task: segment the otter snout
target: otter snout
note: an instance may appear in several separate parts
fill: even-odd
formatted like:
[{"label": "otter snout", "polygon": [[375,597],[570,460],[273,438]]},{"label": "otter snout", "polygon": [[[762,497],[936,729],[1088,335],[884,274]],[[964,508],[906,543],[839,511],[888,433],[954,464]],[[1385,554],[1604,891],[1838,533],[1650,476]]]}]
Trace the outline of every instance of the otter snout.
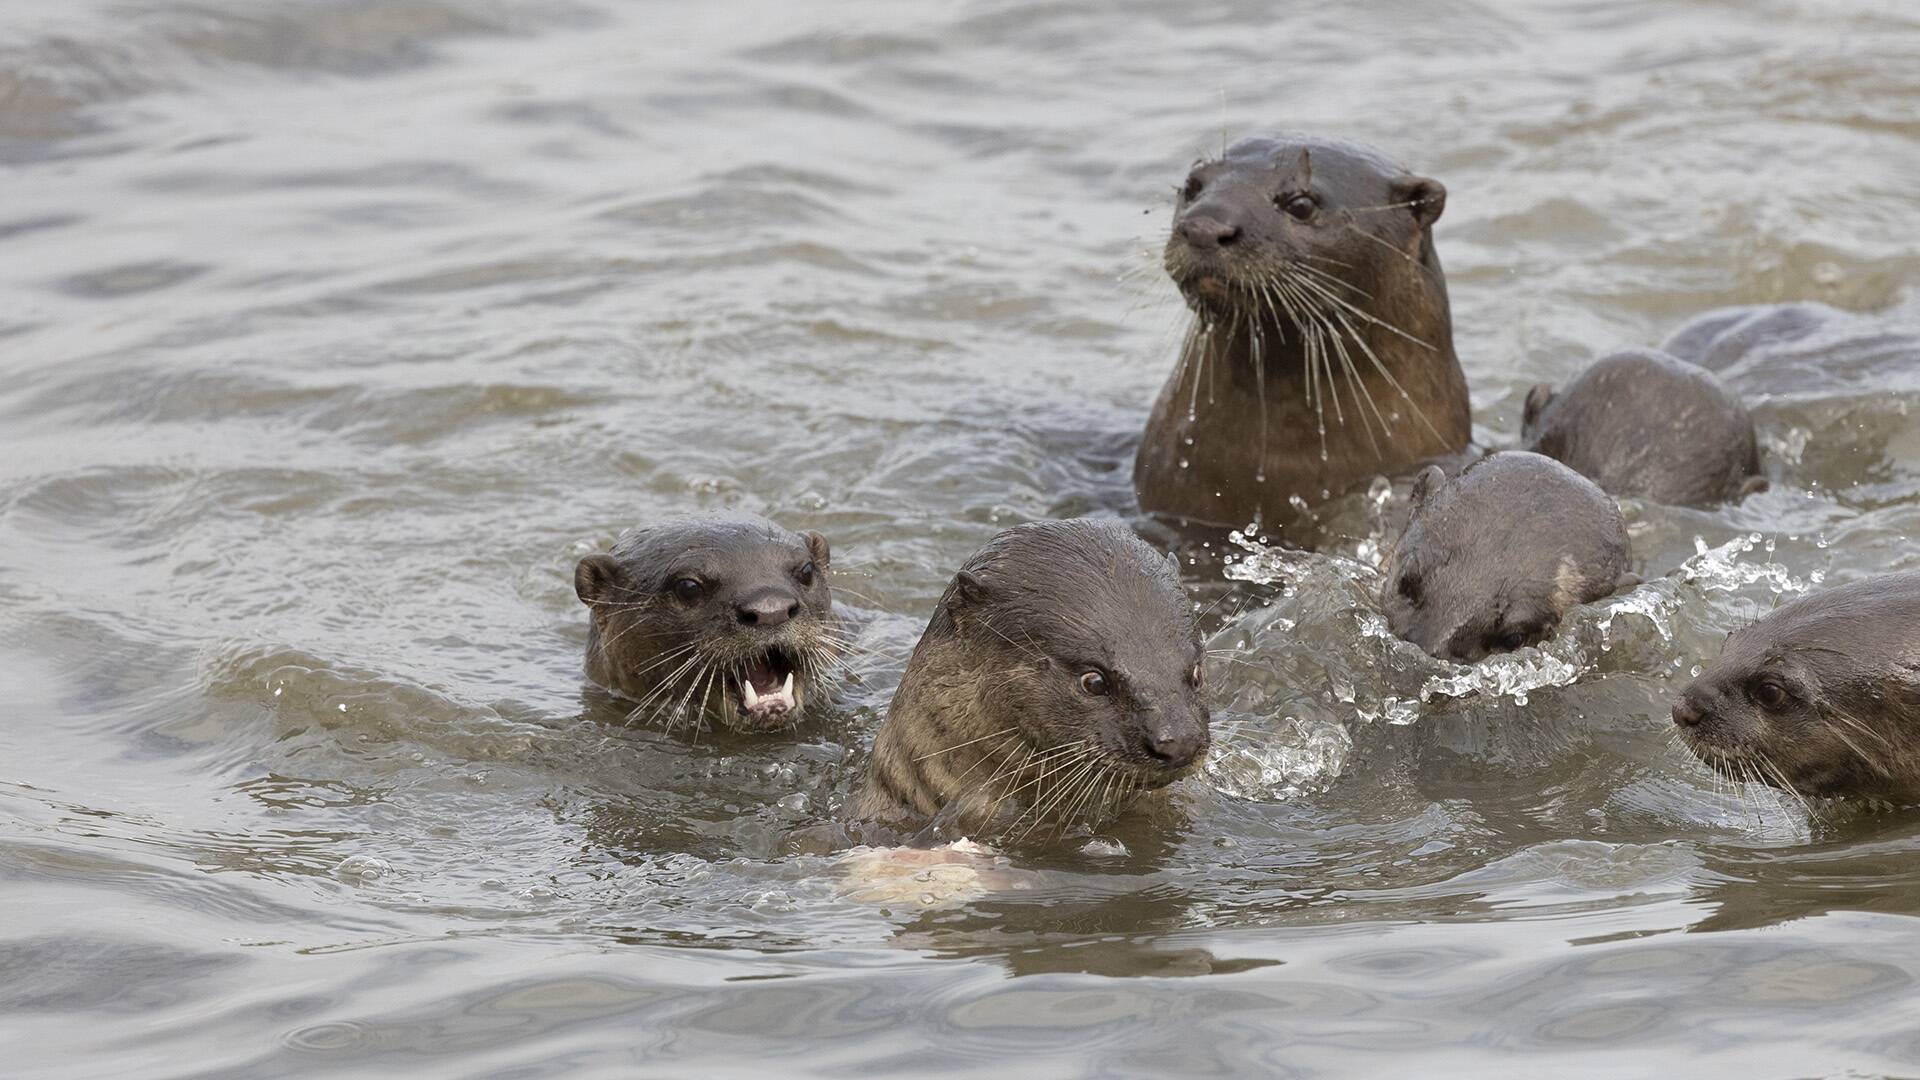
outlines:
[{"label": "otter snout", "polygon": [[1209,251],[1230,246],[1240,238],[1242,230],[1237,222],[1225,220],[1223,215],[1195,214],[1184,218],[1177,227],[1178,234],[1189,246],[1204,251]]},{"label": "otter snout", "polygon": [[800,614],[802,604],[798,598],[790,594],[769,589],[736,602],[735,608],[738,621],[743,625],[771,628],[781,625]]},{"label": "otter snout", "polygon": [[1162,765],[1171,768],[1180,768],[1190,764],[1205,750],[1208,742],[1204,728],[1186,726],[1163,725],[1149,728],[1142,741],[1143,748],[1149,756]]},{"label": "otter snout", "polygon": [[1691,701],[1684,697],[1674,704],[1671,711],[1673,720],[1678,727],[1689,730],[1697,728],[1705,719],[1705,713]]}]

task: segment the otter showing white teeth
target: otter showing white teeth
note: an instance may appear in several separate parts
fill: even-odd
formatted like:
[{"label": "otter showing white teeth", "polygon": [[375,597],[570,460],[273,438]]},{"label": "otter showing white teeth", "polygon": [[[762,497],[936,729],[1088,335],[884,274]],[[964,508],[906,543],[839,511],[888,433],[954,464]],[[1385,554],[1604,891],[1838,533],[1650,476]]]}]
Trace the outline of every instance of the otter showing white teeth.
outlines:
[{"label": "otter showing white teeth", "polygon": [[698,725],[710,717],[735,730],[764,733],[799,722],[811,697],[822,691],[844,642],[835,623],[829,582],[830,548],[820,533],[796,534],[758,516],[730,515],[681,519],[627,531],[610,552],[582,558],[575,569],[575,592],[591,612],[585,671],[591,681],[637,704],[630,715],[662,718],[668,726]]}]

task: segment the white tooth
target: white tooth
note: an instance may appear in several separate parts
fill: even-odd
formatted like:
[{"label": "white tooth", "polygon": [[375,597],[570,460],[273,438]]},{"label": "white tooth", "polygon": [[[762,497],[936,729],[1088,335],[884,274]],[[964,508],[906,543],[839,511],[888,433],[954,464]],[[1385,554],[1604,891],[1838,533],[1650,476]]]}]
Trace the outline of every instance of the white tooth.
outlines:
[{"label": "white tooth", "polygon": [[786,677],[782,692],[785,705],[789,708],[795,707],[796,702],[794,691],[794,673],[790,672]]},{"label": "white tooth", "polygon": [[750,711],[756,708],[760,699],[749,677],[741,680],[742,685],[743,701],[746,709]]}]

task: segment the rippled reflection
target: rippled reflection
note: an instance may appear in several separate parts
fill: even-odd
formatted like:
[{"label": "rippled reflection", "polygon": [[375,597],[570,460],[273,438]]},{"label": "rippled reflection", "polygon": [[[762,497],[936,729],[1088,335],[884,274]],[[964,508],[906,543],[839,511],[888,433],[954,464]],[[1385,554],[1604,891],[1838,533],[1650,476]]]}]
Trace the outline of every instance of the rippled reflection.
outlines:
[{"label": "rippled reflection", "polygon": [[[749,3],[736,9],[490,0],[337,0],[137,5],[82,0],[0,13],[0,161],[11,171],[0,228],[0,700],[0,1040],[21,1075],[1139,1074],[1914,1073],[1920,1058],[1907,1018],[1919,818],[1729,786],[1667,740],[1669,699],[1730,631],[1804,590],[1912,564],[1920,496],[1912,199],[1916,22],[1878,0],[1766,8],[1542,3],[862,6]],[[1434,660],[1386,634],[1372,594],[1397,503],[1391,485],[1318,508],[1316,556],[1137,520],[1129,485],[1134,440],[1187,317],[1156,266],[1174,179],[1229,137],[1301,126],[1376,142],[1449,185],[1441,247],[1482,445],[1510,442],[1526,391],[1620,347],[1660,344],[1709,309],[1753,304],[1669,342],[1723,372],[1759,420],[1771,491],[1713,512],[1626,505],[1643,589],[1578,610],[1551,641],[1468,669]],[[1158,809],[1047,850],[936,869],[846,845],[836,825],[903,663],[952,567],[1009,523],[1060,514],[1119,514],[1181,558],[1211,640],[1217,753]],[[833,538],[837,581],[867,650],[842,698],[787,737],[662,731],[579,680],[585,625],[570,567],[632,524],[699,507],[750,510]]]}]

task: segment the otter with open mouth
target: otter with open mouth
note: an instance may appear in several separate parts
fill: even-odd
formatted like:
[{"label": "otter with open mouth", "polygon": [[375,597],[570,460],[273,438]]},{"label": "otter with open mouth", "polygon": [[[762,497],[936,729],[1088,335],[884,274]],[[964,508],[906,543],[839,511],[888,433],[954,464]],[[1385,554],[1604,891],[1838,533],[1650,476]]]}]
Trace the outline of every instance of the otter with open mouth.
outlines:
[{"label": "otter with open mouth", "polygon": [[1688,685],[1671,711],[1676,730],[1687,748],[1718,771],[1736,779],[1755,780],[1808,797],[1853,797],[1902,804],[1920,803],[1920,572],[1906,572],[1854,582],[1801,597],[1729,636],[1719,657]]},{"label": "otter with open mouth", "polygon": [[1209,745],[1209,715],[1203,687],[1204,654],[1193,610],[1169,558],[1154,551],[1119,521],[1081,519],[1029,523],[1002,532],[969,560],[948,587],[918,644],[876,740],[871,760],[847,816],[903,836],[963,836],[1017,843],[1030,837],[1053,838],[1075,828],[1097,828],[1150,792],[1163,788],[1197,768]]},{"label": "otter with open mouth", "polygon": [[1453,347],[1447,289],[1430,231],[1445,207],[1446,191],[1438,181],[1414,175],[1371,148],[1341,141],[1288,136],[1237,141],[1219,159],[1196,164],[1181,188],[1162,263],[1195,314],[1177,366],[1153,408],[1136,460],[1135,483],[1141,507],[1150,513],[1206,525],[1236,527],[1258,520],[1269,533],[1283,533],[1300,505],[1314,505],[1364,486],[1375,476],[1407,474],[1422,463],[1465,452],[1472,434],[1467,386]]},{"label": "otter with open mouth", "polygon": [[811,699],[822,692],[846,641],[835,622],[829,582],[830,548],[820,533],[797,534],[756,516],[731,515],[689,518],[631,530],[621,536],[611,552],[582,558],[575,568],[575,592],[591,613],[585,667],[589,680],[637,704],[630,715],[664,717],[669,727],[713,717],[734,731],[767,732],[797,724]]}]

